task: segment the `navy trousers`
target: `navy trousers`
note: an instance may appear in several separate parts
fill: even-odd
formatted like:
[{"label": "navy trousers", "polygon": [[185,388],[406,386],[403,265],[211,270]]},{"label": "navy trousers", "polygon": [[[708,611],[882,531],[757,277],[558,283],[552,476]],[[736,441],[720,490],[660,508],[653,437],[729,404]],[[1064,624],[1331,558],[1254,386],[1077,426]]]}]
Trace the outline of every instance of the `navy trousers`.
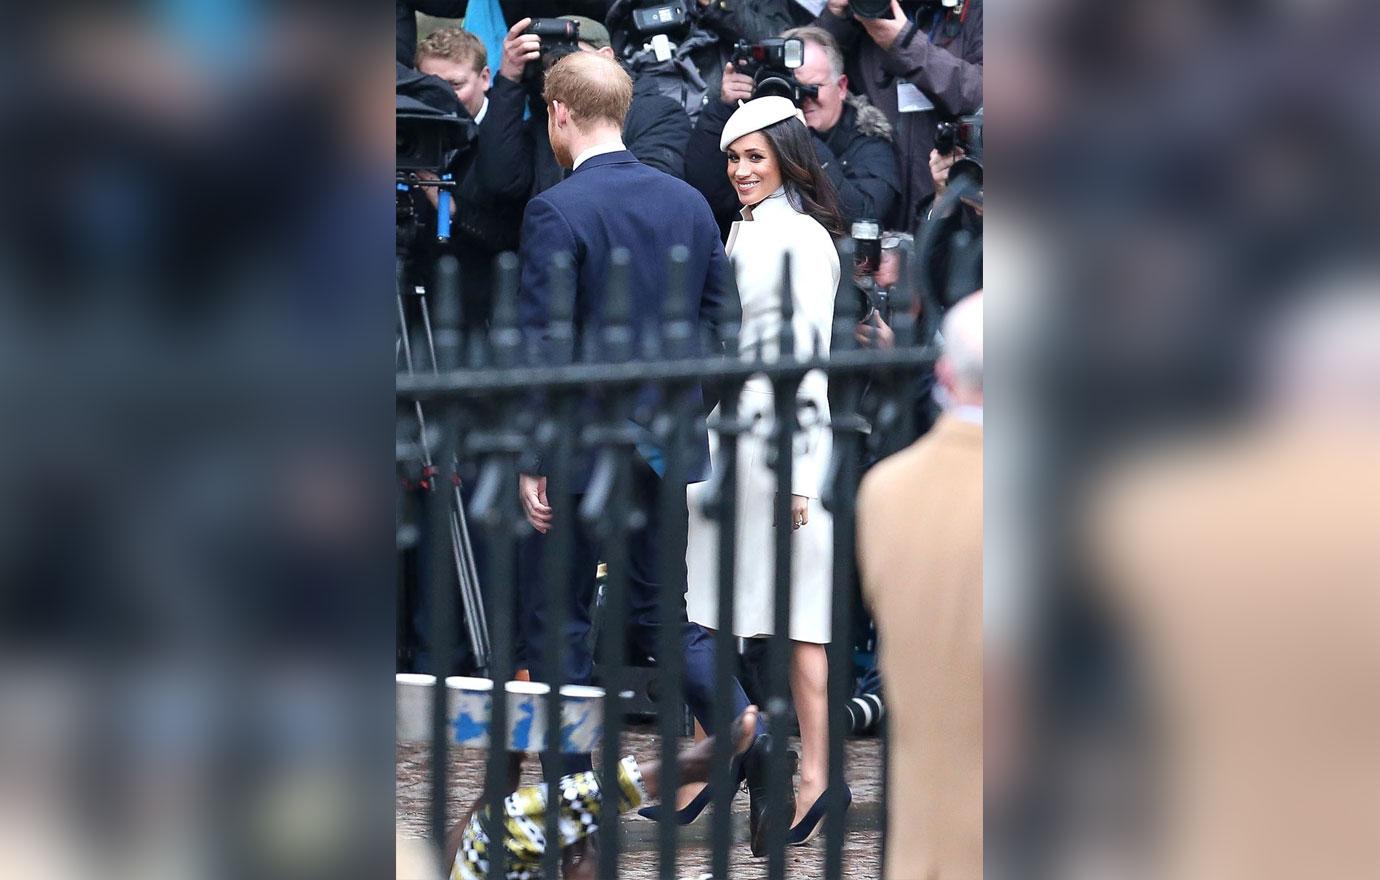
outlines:
[{"label": "navy trousers", "polygon": [[[646,514],[645,526],[629,534],[629,643],[633,650],[656,657],[658,630],[664,612],[680,621],[684,667],[684,699],[693,715],[706,730],[713,730],[715,648],[712,634],[687,619],[685,600],[686,569],[685,564],[687,516],[684,484],[674,489],[682,504],[673,523],[662,522],[662,479],[643,460],[634,458],[632,488],[633,503]],[[592,679],[593,661],[590,639],[596,568],[601,550],[599,539],[572,514],[565,522],[574,520],[570,554],[562,570],[566,598],[561,677],[563,683],[588,684]],[[545,552],[551,536],[536,534],[525,540],[519,562],[519,612],[527,663],[534,681],[551,681],[548,668]],[[663,554],[673,554],[680,599],[672,608],[660,608],[660,577]],[[748,706],[747,696],[735,677],[731,693],[726,696],[734,718]],[[579,772],[590,767],[589,755],[570,755],[562,766],[561,773]],[[577,510],[583,496],[573,494],[558,498],[547,495],[553,507],[563,504],[568,515]]]}]

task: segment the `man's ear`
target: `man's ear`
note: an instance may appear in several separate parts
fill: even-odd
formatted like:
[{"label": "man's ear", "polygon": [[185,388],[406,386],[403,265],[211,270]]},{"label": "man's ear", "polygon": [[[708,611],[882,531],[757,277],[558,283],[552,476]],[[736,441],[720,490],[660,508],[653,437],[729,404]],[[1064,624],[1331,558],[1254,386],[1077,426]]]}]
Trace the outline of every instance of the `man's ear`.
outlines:
[{"label": "man's ear", "polygon": [[486,65],[482,69],[478,74],[481,78],[483,85],[482,92],[487,93],[492,85],[492,77],[490,67]]},{"label": "man's ear", "polygon": [[848,79],[846,74],[842,74],[840,77],[838,82],[840,91],[846,96],[848,87]]},{"label": "man's ear", "polygon": [[615,60],[616,57],[613,49],[609,46],[605,46],[598,49],[597,53],[611,60]]},{"label": "man's ear", "polygon": [[552,101],[550,105],[549,112],[550,117],[557,127],[565,127],[569,122],[569,109],[559,101]]}]

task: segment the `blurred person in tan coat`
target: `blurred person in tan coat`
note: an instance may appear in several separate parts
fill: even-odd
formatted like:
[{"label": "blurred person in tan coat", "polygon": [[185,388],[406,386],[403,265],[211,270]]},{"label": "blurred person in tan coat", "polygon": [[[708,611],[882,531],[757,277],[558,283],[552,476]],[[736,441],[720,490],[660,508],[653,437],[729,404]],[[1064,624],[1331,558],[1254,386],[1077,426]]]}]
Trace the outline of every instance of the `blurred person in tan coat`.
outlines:
[{"label": "blurred person in tan coat", "polygon": [[862,482],[858,502],[858,554],[863,591],[879,630],[880,667],[886,693],[889,724],[888,821],[885,861],[887,880],[981,880],[983,873],[983,427],[983,302],[981,290],[956,304],[947,314],[942,327],[943,353],[934,370],[944,411],[932,430],[916,443],[876,465]]},{"label": "blurred person in tan coat", "polygon": [[1149,841],[1159,858],[1150,875],[1185,880],[1263,880],[1310,877],[1346,880],[1380,877],[1380,344],[1380,277],[1346,286],[1291,313],[1262,348],[1265,412],[1230,430],[1143,450],[1096,485],[1086,513],[1094,561],[1104,578],[1149,691],[1163,837]]}]

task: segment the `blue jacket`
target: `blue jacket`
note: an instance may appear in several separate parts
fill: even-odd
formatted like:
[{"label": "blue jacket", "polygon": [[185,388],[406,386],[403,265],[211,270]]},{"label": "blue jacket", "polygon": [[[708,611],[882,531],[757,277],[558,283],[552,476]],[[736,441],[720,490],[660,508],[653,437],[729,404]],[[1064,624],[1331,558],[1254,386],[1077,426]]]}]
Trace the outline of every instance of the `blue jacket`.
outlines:
[{"label": "blue jacket", "polygon": [[[571,255],[577,271],[575,307],[576,360],[589,358],[602,323],[607,273],[613,249],[621,246],[631,251],[630,306],[637,353],[657,353],[659,320],[668,284],[670,249],[679,244],[690,250],[686,278],[691,316],[697,317],[701,339],[714,339],[729,283],[729,264],[720,241],[718,227],[703,196],[685,182],[640,163],[630,152],[622,151],[589,157],[570,177],[529,201],[524,215],[521,239],[520,323],[529,339],[544,338],[551,295],[549,275],[552,257],[561,250]],[[686,475],[691,483],[708,478],[708,442],[702,391],[698,386],[694,390],[691,433]],[[646,391],[639,399],[640,411],[656,401],[655,391]],[[581,490],[589,468],[577,468],[573,487]],[[655,467],[655,451],[644,444],[639,447]]]}]

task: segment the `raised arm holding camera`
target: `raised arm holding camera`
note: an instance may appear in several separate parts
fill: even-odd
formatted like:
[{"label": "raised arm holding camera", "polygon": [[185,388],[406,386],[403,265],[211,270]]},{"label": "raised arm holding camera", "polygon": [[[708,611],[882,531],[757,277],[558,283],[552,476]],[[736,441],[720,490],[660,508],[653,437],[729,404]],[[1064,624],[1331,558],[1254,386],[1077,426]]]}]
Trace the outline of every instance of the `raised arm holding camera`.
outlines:
[{"label": "raised arm holding camera", "polygon": [[[547,127],[545,104],[540,100],[543,71],[563,57],[574,52],[590,52],[614,59],[608,32],[599,22],[578,16],[565,16],[553,19],[521,19],[513,25],[505,39],[503,59],[491,95],[491,111],[502,118],[506,127],[523,133],[511,139],[487,173],[502,178],[507,189],[521,192],[524,198],[534,196],[560,182],[566,175],[552,152]],[[679,177],[683,175],[684,149],[690,122],[679,105],[664,96],[636,87],[623,129],[623,140],[638,160],[656,169]],[[522,119],[528,108],[531,112],[529,120]]]},{"label": "raised arm holding camera", "polygon": [[929,167],[937,123],[974,113],[982,106],[983,0],[830,0],[816,23],[834,37],[849,60],[848,71],[853,87],[883,111],[895,129],[895,142],[902,177],[900,227],[913,228],[935,191]]}]

